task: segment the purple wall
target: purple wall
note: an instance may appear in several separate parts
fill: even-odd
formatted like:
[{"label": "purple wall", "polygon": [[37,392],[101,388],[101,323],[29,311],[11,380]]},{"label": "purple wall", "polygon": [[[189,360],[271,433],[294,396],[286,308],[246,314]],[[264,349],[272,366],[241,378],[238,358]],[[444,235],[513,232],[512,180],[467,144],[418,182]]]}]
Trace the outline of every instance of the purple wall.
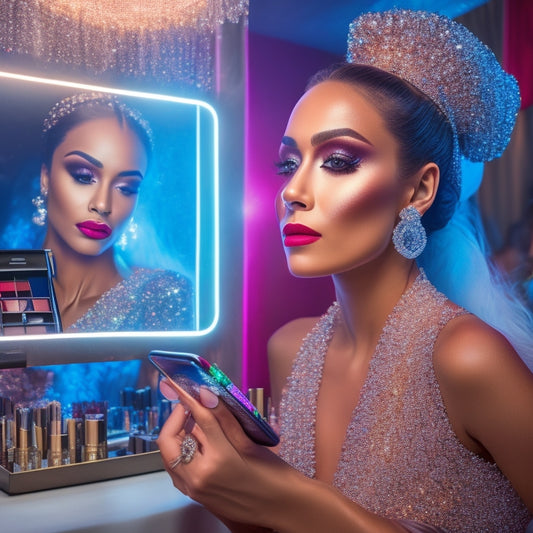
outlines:
[{"label": "purple wall", "polygon": [[274,167],[280,142],[291,110],[301,95],[310,76],[319,69],[343,59],[331,54],[279,40],[250,33],[248,37],[248,84],[246,108],[244,238],[243,343],[242,388],[261,387],[269,389],[266,345],[270,335],[283,324],[296,317],[322,314],[335,297],[330,279],[300,279],[292,277],[287,268],[274,209],[274,198],[281,184]]}]

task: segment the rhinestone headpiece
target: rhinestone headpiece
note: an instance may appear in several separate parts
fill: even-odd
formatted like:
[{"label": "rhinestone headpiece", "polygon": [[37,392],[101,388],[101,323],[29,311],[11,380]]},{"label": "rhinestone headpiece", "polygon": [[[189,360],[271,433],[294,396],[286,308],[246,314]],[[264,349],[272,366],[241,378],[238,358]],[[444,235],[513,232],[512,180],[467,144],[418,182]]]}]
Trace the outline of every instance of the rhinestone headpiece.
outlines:
[{"label": "rhinestone headpiece", "polygon": [[143,119],[139,112],[123,103],[119,98],[112,94],[100,92],[89,92],[87,93],[78,93],[64,98],[58,102],[52,107],[44,120],[42,132],[45,134],[59,123],[64,118],[82,107],[108,107],[111,109],[118,109],[125,117],[130,117],[146,131],[147,135],[151,143],[152,133],[149,124]]},{"label": "rhinestone headpiece", "polygon": [[504,71],[491,50],[462,25],[444,16],[428,12],[394,9],[389,11],[363,14],[352,22],[349,27],[347,61],[353,63],[370,65],[393,74],[410,83],[432,100],[448,119],[455,133],[461,155],[472,161],[488,161],[500,156],[509,142],[520,104],[520,95],[516,79]]}]

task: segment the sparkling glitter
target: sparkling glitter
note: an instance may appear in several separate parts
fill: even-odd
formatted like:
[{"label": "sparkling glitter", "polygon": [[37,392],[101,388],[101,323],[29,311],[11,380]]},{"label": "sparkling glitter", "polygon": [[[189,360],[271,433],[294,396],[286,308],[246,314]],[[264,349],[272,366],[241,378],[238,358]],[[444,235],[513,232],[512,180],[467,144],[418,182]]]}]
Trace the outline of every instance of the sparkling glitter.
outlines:
[{"label": "sparkling glitter", "polygon": [[110,94],[97,92],[90,92],[88,93],[79,93],[62,99],[53,106],[44,120],[42,132],[46,133],[57,125],[62,119],[81,108],[101,107],[103,106],[118,110],[123,116],[130,117],[143,128],[152,143],[152,133],[149,125],[136,110],[123,104],[116,96]]},{"label": "sparkling glitter", "polygon": [[198,2],[194,0],[150,0],[94,0],[90,1],[52,0],[1,0],[0,5],[0,47],[5,51],[37,57],[51,65],[74,65],[96,75],[113,71],[139,78],[194,87],[208,92],[213,90],[216,30],[224,21],[235,22],[248,13],[248,0],[213,0]]},{"label": "sparkling glitter", "polygon": [[[375,351],[357,406],[352,415],[333,484],[349,498],[371,511],[390,518],[414,520],[443,528],[447,531],[467,533],[524,531],[531,516],[511,485],[498,468],[469,451],[458,440],[447,417],[432,364],[432,350],[437,335],[448,321],[465,311],[451,306],[422,273],[400,300],[387,320]],[[334,303],[303,342],[294,365],[281,405],[281,456],[309,477],[315,476],[315,431],[316,405],[327,349],[340,313],[339,305]]]},{"label": "sparkling glitter", "polygon": [[520,104],[518,84],[514,78],[503,70],[491,50],[481,42],[465,27],[449,18],[432,13],[395,9],[390,11],[364,14],[353,21],[349,29],[347,58],[349,62],[371,65],[396,75],[412,84],[430,98],[448,118],[457,135],[458,146],[462,155],[473,161],[487,161],[500,156],[510,139]]},{"label": "sparkling glitter", "polygon": [[192,288],[190,282],[184,277],[176,273],[159,269],[155,270],[140,268],[136,268],[130,276],[103,294],[88,312],[71,327],[68,331],[166,331],[191,329],[193,322],[192,295]]}]

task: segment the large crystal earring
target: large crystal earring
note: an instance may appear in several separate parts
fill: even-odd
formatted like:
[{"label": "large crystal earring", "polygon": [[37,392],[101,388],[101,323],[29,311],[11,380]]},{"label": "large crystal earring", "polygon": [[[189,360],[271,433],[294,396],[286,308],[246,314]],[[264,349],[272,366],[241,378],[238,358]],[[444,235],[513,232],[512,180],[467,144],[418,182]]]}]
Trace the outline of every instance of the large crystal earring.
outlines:
[{"label": "large crystal earring", "polygon": [[413,259],[419,256],[425,248],[427,240],[426,232],[421,222],[421,215],[413,206],[409,206],[401,210],[399,215],[401,220],[394,229],[392,239],[395,248],[400,254],[408,259]]},{"label": "large crystal earring", "polygon": [[46,222],[47,214],[46,201],[47,193],[48,192],[44,191],[31,200],[36,209],[32,217],[32,222],[38,226],[44,226]]}]

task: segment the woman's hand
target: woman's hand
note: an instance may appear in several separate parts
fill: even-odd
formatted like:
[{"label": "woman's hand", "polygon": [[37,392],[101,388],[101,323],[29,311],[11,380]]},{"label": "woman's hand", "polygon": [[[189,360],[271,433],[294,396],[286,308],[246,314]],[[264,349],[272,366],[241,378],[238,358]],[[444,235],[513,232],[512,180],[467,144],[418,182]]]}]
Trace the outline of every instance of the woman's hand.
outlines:
[{"label": "woman's hand", "polygon": [[[163,427],[157,440],[165,466],[172,479],[174,486],[182,492],[203,505],[216,515],[239,523],[266,525],[275,513],[278,495],[276,485],[294,471],[270,450],[251,441],[233,415],[215,395],[205,388],[200,389],[200,403],[182,389],[172,395],[169,391],[169,384],[162,380],[161,389],[166,396],[178,397],[180,401]],[[182,453],[181,446],[188,432],[198,441],[198,447],[189,463],[182,461],[175,465],[176,460]],[[188,422],[192,418],[194,425]]]},{"label": "woman's hand", "polygon": [[[365,510],[339,493],[336,489],[320,481],[309,479],[288,465],[269,449],[256,444],[248,438],[230,411],[207,390],[201,390],[199,403],[181,388],[178,394],[180,402],[174,410],[161,430],[158,442],[165,466],[176,488],[204,506],[223,521],[235,533],[265,533],[273,530],[288,533],[322,533],[329,530],[338,533],[405,533],[407,529],[403,525],[377,516]],[[188,432],[198,441],[198,448],[189,463],[181,461],[173,467],[177,458],[182,454],[181,445]],[[187,426],[192,417],[195,422],[191,429]],[[163,383],[162,390],[170,385]]]}]

